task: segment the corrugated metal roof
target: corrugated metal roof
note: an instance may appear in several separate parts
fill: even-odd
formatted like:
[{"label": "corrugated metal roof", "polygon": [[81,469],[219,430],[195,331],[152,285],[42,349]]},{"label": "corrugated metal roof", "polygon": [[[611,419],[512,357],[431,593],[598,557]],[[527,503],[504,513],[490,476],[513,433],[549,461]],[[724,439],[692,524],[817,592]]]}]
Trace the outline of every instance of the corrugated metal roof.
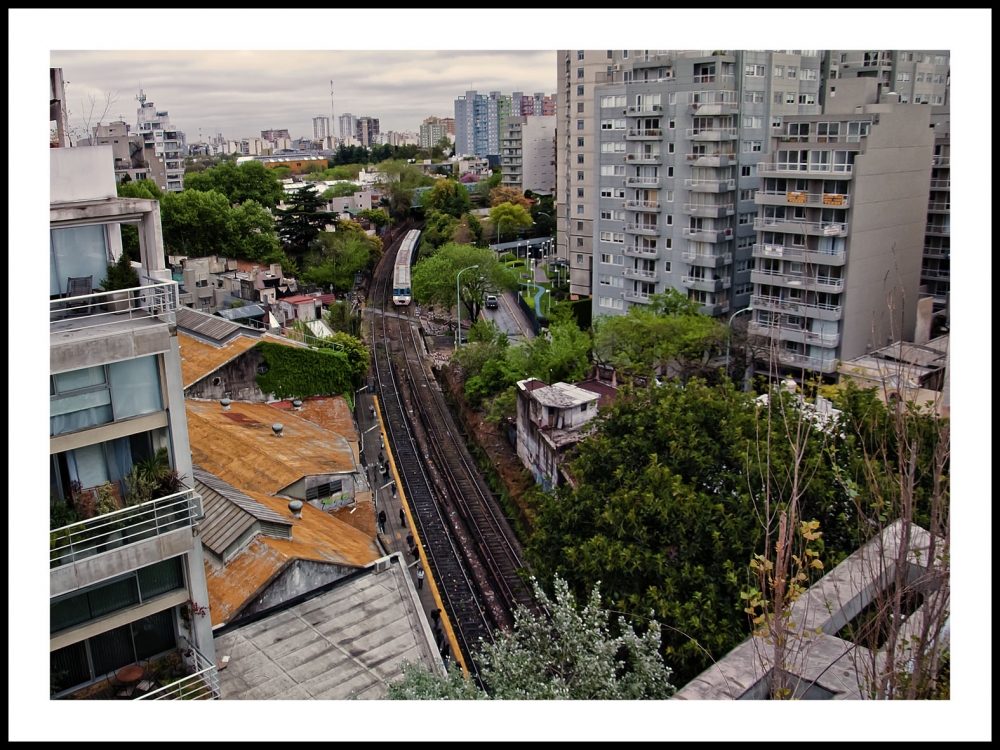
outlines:
[{"label": "corrugated metal roof", "polygon": [[191,333],[222,343],[246,328],[221,318],[188,308],[180,307],[176,313],[176,321],[178,328],[183,329]]},{"label": "corrugated metal roof", "polygon": [[204,545],[220,558],[224,557],[225,550],[242,535],[258,520],[280,525],[288,528],[290,535],[292,525],[291,521],[232,487],[218,478],[195,465],[193,471],[196,489],[202,497],[205,519],[201,527],[200,536]]},{"label": "corrugated metal roof", "polygon": [[246,305],[236,308],[220,310],[216,314],[230,321],[253,317],[263,316],[265,313],[264,309],[258,305]]}]

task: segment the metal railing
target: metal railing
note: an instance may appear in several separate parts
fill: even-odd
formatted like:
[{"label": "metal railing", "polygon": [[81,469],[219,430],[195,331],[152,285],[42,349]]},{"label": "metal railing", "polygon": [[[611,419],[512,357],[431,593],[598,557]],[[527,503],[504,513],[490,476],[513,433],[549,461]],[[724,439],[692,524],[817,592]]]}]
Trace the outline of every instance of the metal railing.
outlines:
[{"label": "metal railing", "polygon": [[930,201],[928,204],[928,210],[935,211],[950,211],[950,202],[944,201]]},{"label": "metal railing", "polygon": [[50,564],[55,567],[191,526],[198,512],[198,497],[193,489],[185,488],[181,492],[65,526],[50,530]]},{"label": "metal railing", "polygon": [[796,248],[771,244],[754,244],[752,251],[753,257],[776,258],[784,258],[799,259],[804,258],[807,253],[818,255],[826,255],[832,258],[843,258],[845,254],[843,250],[815,250],[804,248]]},{"label": "metal railing", "polygon": [[632,268],[625,268],[623,273],[625,277],[643,279],[655,280],[657,277],[657,271],[653,270],[638,269]]},{"label": "metal railing", "polygon": [[682,235],[695,240],[702,240],[714,242],[724,241],[733,238],[733,228],[713,229],[707,229],[686,227],[682,229]]},{"label": "metal railing", "polygon": [[950,236],[950,226],[946,226],[927,224],[925,230],[925,234],[935,236]]},{"label": "metal railing", "polygon": [[650,294],[645,292],[631,291],[625,291],[625,299],[629,301],[633,301],[650,304]]},{"label": "metal railing", "polygon": [[950,166],[950,156],[934,156],[932,159],[932,166]]},{"label": "metal railing", "polygon": [[721,128],[705,127],[703,128],[690,128],[685,131],[688,138],[695,138],[699,136],[723,138],[735,138],[737,135],[737,128]]},{"label": "metal railing", "polygon": [[945,257],[950,257],[950,247],[942,247],[927,245],[923,246],[923,253],[927,255]]},{"label": "metal railing", "polygon": [[626,232],[642,234],[660,234],[660,229],[657,225],[637,224],[624,224],[624,231]]},{"label": "metal railing", "polygon": [[631,176],[626,178],[626,184],[631,185],[644,185],[657,186],[661,184],[661,177],[647,177]]},{"label": "metal railing", "polygon": [[178,285],[175,281],[164,282],[149,277],[140,272],[140,287],[50,300],[50,331],[68,332],[121,322],[125,320],[157,318],[169,323],[175,322],[175,314],[180,305]]},{"label": "metal railing", "polygon": [[841,305],[834,305],[826,303],[806,303],[801,301],[783,300],[779,298],[766,296],[753,296],[750,303],[755,307],[771,309],[796,311],[798,312],[822,310],[828,312],[839,313],[843,310]]},{"label": "metal railing", "polygon": [[737,91],[729,91],[717,90],[713,91],[687,92],[687,103],[701,105],[727,105],[736,106],[738,103]]},{"label": "metal railing", "polygon": [[627,108],[627,114],[632,115],[638,115],[658,113],[663,111],[663,106],[656,104],[644,104],[640,105],[629,105]]},{"label": "metal railing", "polygon": [[786,351],[777,351],[777,358],[782,364],[791,365],[796,365],[808,369],[820,371],[832,371],[835,365],[835,360],[829,358],[829,360]]},{"label": "metal railing", "polygon": [[648,248],[636,246],[628,246],[624,248],[624,253],[629,256],[634,256],[652,258],[657,257],[659,251],[655,248]]},{"label": "metal railing", "polygon": [[[770,217],[755,217],[753,225],[754,230],[764,230],[785,231],[803,234],[811,233],[826,236],[845,236],[848,232],[849,224],[838,222],[813,222],[791,219],[782,219]],[[783,225],[792,225],[788,230],[776,228]]]},{"label": "metal railing", "polygon": [[629,162],[659,162],[661,158],[661,154],[657,152],[658,153],[632,153],[628,154],[624,157],[624,161]]},{"label": "metal railing", "polygon": [[658,210],[662,207],[658,201],[626,200],[623,205],[624,208],[634,210]]},{"label": "metal railing", "polygon": [[702,159],[720,159],[720,165],[724,166],[721,161],[723,158],[735,162],[736,158],[736,153],[688,153],[686,156],[686,161],[691,162],[695,162]]},{"label": "metal railing", "polygon": [[700,261],[708,262],[712,265],[725,265],[732,262],[732,253],[713,254],[701,253],[693,251],[683,251],[682,258],[687,262],[692,263],[696,263]]},{"label": "metal railing", "polygon": [[822,173],[828,175],[848,175],[852,173],[853,164],[828,164],[788,163],[774,163],[760,162],[757,166],[757,173],[775,173],[784,174],[791,173],[795,174],[804,173]]},{"label": "metal railing", "polygon": [[176,682],[171,683],[161,688],[139,696],[136,700],[221,700],[221,694],[218,670],[216,666],[195,647],[191,646],[195,672]]},{"label": "metal railing", "polygon": [[848,208],[850,204],[850,196],[846,194],[828,193],[811,193],[791,191],[777,191],[757,190],[756,196],[768,196],[784,198],[788,204],[799,204],[835,206],[839,208]]},{"label": "metal railing", "polygon": [[950,179],[932,179],[930,182],[930,189],[950,189]]},{"label": "metal railing", "polygon": [[685,179],[685,187],[693,189],[703,188],[708,188],[717,189],[721,192],[735,190],[736,186],[736,181],[731,179],[729,180],[715,180],[693,179]]},{"label": "metal railing", "polygon": [[626,137],[661,137],[663,133],[662,129],[656,128],[647,129],[633,128],[629,128],[626,133]]},{"label": "metal railing", "polygon": [[723,216],[732,215],[734,212],[734,204],[730,203],[726,204],[716,204],[684,203],[682,212],[695,216],[709,217],[718,218]]},{"label": "metal railing", "polygon": [[950,269],[921,269],[921,276],[927,278],[950,279]]},{"label": "metal railing", "polygon": [[843,288],[843,278],[838,278],[822,276],[807,276],[800,274],[793,274],[765,269],[754,269],[751,276],[758,275],[768,277],[767,282],[771,281],[806,288],[814,288],[818,286],[824,286],[838,291]]}]

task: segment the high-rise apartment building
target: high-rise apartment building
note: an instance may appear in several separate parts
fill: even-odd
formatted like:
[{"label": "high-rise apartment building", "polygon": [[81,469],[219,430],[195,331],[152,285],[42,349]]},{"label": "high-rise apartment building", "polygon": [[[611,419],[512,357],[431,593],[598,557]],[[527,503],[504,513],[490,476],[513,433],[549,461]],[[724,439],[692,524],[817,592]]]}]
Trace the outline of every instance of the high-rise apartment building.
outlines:
[{"label": "high-rise apartment building", "polygon": [[164,159],[165,171],[165,190],[170,191],[183,191],[184,159],[183,136],[170,123],[168,111],[157,111],[153,102],[146,102],[145,94],[141,90],[139,97],[140,107],[137,111],[137,131],[143,138],[145,143],[153,145],[155,155]]},{"label": "high-rise apartment building", "polygon": [[290,135],[288,129],[269,129],[267,130],[262,130],[260,138],[263,140],[274,143],[281,139],[290,140]]},{"label": "high-rise apartment building", "polygon": [[[116,197],[112,145],[50,150],[50,612],[50,682],[54,696],[99,693],[108,697],[180,697],[180,691],[209,698],[219,695],[206,583],[201,544],[195,530],[202,516],[201,499],[194,490],[175,315],[179,306],[178,287],[165,266],[158,201]],[[138,277],[133,288],[94,292],[122,252],[121,223],[137,225],[141,260],[133,265]],[[164,455],[174,480],[144,486],[136,481],[135,467]],[[182,680],[161,688],[148,663],[173,659],[165,669]]]},{"label": "high-rise apartment building", "polygon": [[525,95],[521,92],[513,92],[512,97],[512,115],[529,116],[533,115],[550,116],[556,115],[556,94],[546,95],[542,93],[536,93],[532,95]]},{"label": "high-rise apartment building", "polygon": [[441,121],[445,126],[447,134],[451,135],[454,139],[455,133],[455,118],[443,118]]},{"label": "high-rise apartment building", "polygon": [[825,56],[823,68],[823,81],[856,78],[873,79],[879,83],[882,91],[898,93],[900,103],[930,104],[937,106],[949,105],[950,77],[950,52],[946,50],[880,50],[868,51],[831,50]]},{"label": "high-rise apartment building", "polygon": [[358,117],[356,120],[356,128],[355,135],[357,139],[362,146],[367,148],[378,143],[379,127],[379,122],[378,118],[364,117]]},{"label": "high-rise apartment building", "polygon": [[332,134],[330,130],[330,118],[325,116],[317,116],[312,119],[313,127],[313,136],[314,140],[323,140],[327,138]]},{"label": "high-rise apartment building", "polygon": [[509,117],[502,134],[501,154],[502,182],[504,186],[516,187],[524,191],[530,190],[540,194],[551,195],[555,187],[555,136],[556,118],[552,116]]},{"label": "high-rise apartment building", "polygon": [[935,135],[924,245],[923,262],[921,276],[927,292],[933,297],[935,312],[948,307],[950,288],[950,107],[932,107],[930,115]]},{"label": "high-rise apartment building", "polygon": [[512,113],[513,104],[511,96],[494,90],[487,95],[479,94],[475,91],[467,91],[465,95],[455,99],[455,134],[456,154],[483,157],[500,154],[500,134],[508,118]]},{"label": "high-rise apartment building", "polygon": [[441,118],[431,116],[425,119],[421,125],[419,131],[419,147],[428,149],[434,146],[443,138],[447,137],[447,127]]},{"label": "high-rise apartment building", "polygon": [[352,113],[344,113],[337,118],[339,125],[339,135],[341,139],[348,138],[357,138],[357,119]]},{"label": "high-rise apartment building", "polygon": [[[816,50],[756,51],[579,50],[559,52],[566,104],[560,115],[557,191],[560,255],[569,261],[571,294],[595,296],[594,314],[622,314],[633,304],[648,304],[650,295],[673,288],[700,302],[704,313],[718,316],[749,303],[754,206],[755,165],[766,153],[769,132],[788,115],[819,113],[820,58]],[[707,268],[709,283],[698,281]]]},{"label": "high-rise apartment building", "polygon": [[[756,167],[761,184],[754,197],[759,212],[753,223],[755,231],[751,333],[771,337],[778,364],[794,373],[803,369],[832,376],[839,360],[849,360],[889,343],[913,339],[921,278],[921,263],[929,214],[927,205],[935,140],[930,124],[931,108],[883,101],[898,98],[881,95],[882,103],[858,104],[841,97],[839,90],[823,115],[787,117],[770,136],[770,157]],[[871,81],[872,94],[878,82]]]}]

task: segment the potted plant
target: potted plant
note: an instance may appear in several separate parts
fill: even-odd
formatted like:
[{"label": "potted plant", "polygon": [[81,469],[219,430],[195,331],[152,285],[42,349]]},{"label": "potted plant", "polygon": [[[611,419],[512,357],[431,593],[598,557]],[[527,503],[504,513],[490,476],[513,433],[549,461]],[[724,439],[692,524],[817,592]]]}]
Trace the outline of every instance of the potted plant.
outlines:
[{"label": "potted plant", "polygon": [[[114,292],[118,290],[126,290],[133,289],[139,286],[139,278],[137,272],[132,266],[129,256],[123,252],[116,263],[107,265],[107,276],[100,283],[101,289],[106,292]],[[107,312],[121,312],[129,310],[131,305],[128,293],[123,291],[119,293],[107,295],[107,301],[102,306]]]}]

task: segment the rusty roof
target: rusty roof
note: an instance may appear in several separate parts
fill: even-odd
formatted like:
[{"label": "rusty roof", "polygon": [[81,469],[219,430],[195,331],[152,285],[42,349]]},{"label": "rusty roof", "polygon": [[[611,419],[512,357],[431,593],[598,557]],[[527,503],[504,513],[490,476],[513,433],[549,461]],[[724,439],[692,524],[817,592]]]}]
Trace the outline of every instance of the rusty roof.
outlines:
[{"label": "rusty roof", "polygon": [[243,491],[250,497],[289,521],[292,525],[292,537],[289,541],[260,535],[224,567],[206,555],[204,564],[213,626],[226,622],[257,596],[288,564],[297,559],[360,568],[382,557],[375,540],[362,532],[308,504],[303,505],[301,519],[292,519],[285,499],[253,491]]},{"label": "rusty roof", "polygon": [[240,336],[221,346],[216,346],[179,332],[177,336],[180,352],[183,387],[189,387],[258,343],[259,339],[246,336]]},{"label": "rusty roof", "polygon": [[333,397],[311,397],[303,400],[300,411],[295,411],[290,400],[271,402],[269,406],[290,412],[325,429],[343,436],[350,442],[357,442],[358,438],[353,418],[348,403],[342,395]]},{"label": "rusty roof", "polygon": [[[308,475],[349,473],[357,470],[351,445],[344,436],[327,430],[289,411],[283,412],[267,404],[233,401],[229,411],[224,410],[217,401],[186,399],[189,439],[194,463],[240,490],[275,493]],[[280,422],[284,428],[281,437],[274,436],[271,426]]]}]

